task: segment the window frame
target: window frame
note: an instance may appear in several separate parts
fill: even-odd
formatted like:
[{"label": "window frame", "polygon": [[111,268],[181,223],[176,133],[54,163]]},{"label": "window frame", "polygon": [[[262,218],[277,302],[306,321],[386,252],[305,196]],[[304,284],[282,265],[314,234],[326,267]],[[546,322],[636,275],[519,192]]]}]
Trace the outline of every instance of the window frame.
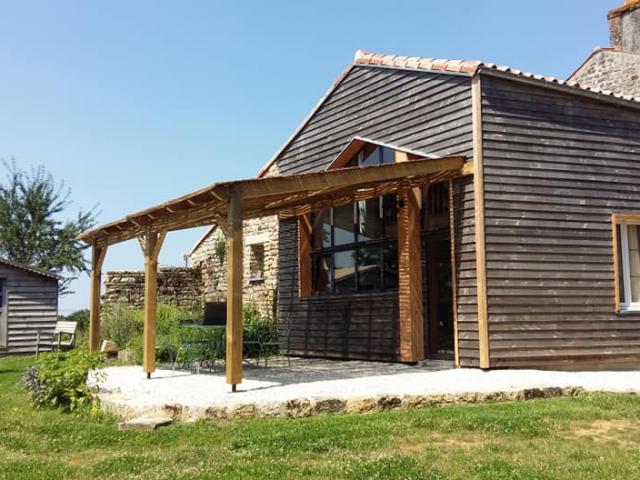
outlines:
[{"label": "window frame", "polygon": [[[311,245],[310,251],[311,265],[311,290],[310,295],[315,297],[338,296],[343,297],[374,293],[398,291],[399,278],[394,287],[387,287],[385,271],[386,259],[389,251],[397,253],[397,235],[393,237],[387,237],[387,226],[384,222],[384,209],[383,196],[371,198],[378,200],[378,214],[382,222],[382,232],[379,238],[361,240],[359,231],[360,225],[360,214],[359,203],[369,200],[359,201],[348,204],[352,209],[353,238],[351,242],[336,244],[335,228],[335,208],[345,207],[327,207],[329,211],[330,234],[329,247],[315,247]],[[360,278],[359,259],[362,251],[368,248],[378,248],[380,258],[379,262],[380,270],[379,288],[360,291]],[[354,268],[354,292],[337,292],[334,275],[335,266],[334,255],[344,251],[353,251],[355,255]],[[317,290],[315,282],[316,278],[316,258],[329,255],[331,259],[331,268],[329,272],[329,291],[322,292]],[[361,166],[365,158],[365,147],[361,148],[345,166]],[[383,164],[385,159],[384,147],[376,145],[377,164]],[[397,193],[392,193],[396,201],[397,210]],[[311,224],[315,224],[315,220],[311,220]],[[318,215],[320,211],[313,214]]]},{"label": "window frame", "polygon": [[629,258],[628,237],[628,225],[633,225],[640,226],[640,214],[612,214],[612,221],[613,255],[614,279],[615,310],[619,313],[640,313],[640,301],[636,302],[631,301],[631,279]]}]

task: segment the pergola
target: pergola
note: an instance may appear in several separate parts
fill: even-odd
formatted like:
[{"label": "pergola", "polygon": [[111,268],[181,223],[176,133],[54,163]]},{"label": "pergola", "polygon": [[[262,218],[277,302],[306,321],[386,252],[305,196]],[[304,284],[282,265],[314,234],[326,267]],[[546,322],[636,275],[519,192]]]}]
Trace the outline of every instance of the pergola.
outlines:
[{"label": "pergola", "polygon": [[[309,213],[326,207],[338,206],[395,192],[399,195],[399,232],[398,237],[399,267],[401,358],[410,361],[423,353],[421,279],[419,269],[408,268],[420,258],[420,224],[418,187],[467,173],[462,156],[435,158],[396,148],[396,163],[362,167],[340,168],[340,162],[334,162],[334,169],[321,172],[223,182],[218,183],[85,232],[79,238],[92,246],[91,291],[89,345],[92,350],[98,349],[100,324],[101,268],[109,245],[138,238],[145,258],[143,369],[149,379],[156,366],[156,344],[157,261],[166,234],[171,231],[216,224],[222,229],[227,241],[227,277],[226,380],[234,392],[243,377],[242,303],[243,269],[243,220],[272,215],[284,218],[299,217],[308,221],[300,221],[300,238],[310,237]],[[310,293],[311,283],[301,279],[300,294]],[[300,245],[302,265],[305,247],[302,240]]]}]

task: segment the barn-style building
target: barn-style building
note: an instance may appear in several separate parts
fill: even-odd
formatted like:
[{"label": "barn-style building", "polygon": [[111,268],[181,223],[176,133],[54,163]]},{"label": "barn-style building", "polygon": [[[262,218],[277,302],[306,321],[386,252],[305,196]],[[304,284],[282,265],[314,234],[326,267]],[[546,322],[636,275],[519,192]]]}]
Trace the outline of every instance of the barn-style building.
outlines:
[{"label": "barn-style building", "polygon": [[43,338],[50,338],[54,330],[58,315],[58,285],[60,277],[54,273],[0,258],[0,355],[6,354],[31,353],[36,351],[36,339],[39,331]]},{"label": "barn-style building", "polygon": [[[291,355],[415,362],[427,359],[449,359],[460,367],[560,367],[585,368],[638,364],[640,355],[640,97],[602,89],[587,65],[575,74],[585,82],[550,78],[484,62],[376,54],[360,51],[306,119],[255,179],[219,183],[83,233],[82,239],[93,246],[95,267],[92,315],[92,346],[96,347],[99,324],[99,270],[108,245],[140,236],[147,262],[145,372],[153,372],[157,254],[168,231],[216,223],[228,239],[227,381],[234,385],[242,379],[241,309],[243,292],[243,220],[269,224],[264,218],[277,218],[277,308],[282,350]],[[635,56],[640,55],[640,43],[627,40],[640,32],[640,1],[634,0],[614,12],[617,26]]]}]

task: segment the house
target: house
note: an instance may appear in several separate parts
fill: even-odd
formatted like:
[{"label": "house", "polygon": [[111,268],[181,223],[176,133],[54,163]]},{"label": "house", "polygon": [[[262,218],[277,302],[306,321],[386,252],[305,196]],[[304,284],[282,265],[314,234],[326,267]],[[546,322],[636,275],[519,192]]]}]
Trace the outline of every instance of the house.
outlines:
[{"label": "house", "polygon": [[28,353],[35,352],[36,335],[38,331],[45,334],[52,335],[58,316],[58,284],[60,277],[56,274],[8,260],[0,258],[0,354]]},{"label": "house", "polygon": [[[99,265],[107,245],[142,235],[151,293],[155,280],[154,259],[167,231],[215,223],[227,236],[228,274],[227,382],[234,385],[242,380],[240,312],[247,268],[243,229],[252,223],[277,223],[277,309],[283,347],[292,355],[413,362],[434,358],[449,359],[462,367],[560,367],[583,368],[637,364],[640,354],[640,98],[621,90],[613,91],[573,80],[559,80],[479,61],[450,60],[357,52],[354,60],[275,156],[264,166],[257,179],[219,183],[86,232],[81,238],[93,246]],[[636,37],[638,0],[624,6],[621,37]],[[212,228],[191,254],[210,247],[217,234]],[[146,373],[155,369],[150,332]],[[155,295],[151,294],[145,304],[153,325]],[[96,329],[100,316],[95,311],[92,323]]]}]

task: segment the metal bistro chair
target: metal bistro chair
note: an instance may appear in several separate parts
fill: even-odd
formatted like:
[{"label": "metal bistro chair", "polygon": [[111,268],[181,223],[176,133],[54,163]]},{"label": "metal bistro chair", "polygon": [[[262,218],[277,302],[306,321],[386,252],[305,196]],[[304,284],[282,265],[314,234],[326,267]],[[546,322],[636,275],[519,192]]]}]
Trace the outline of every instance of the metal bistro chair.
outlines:
[{"label": "metal bistro chair", "polygon": [[36,334],[35,356],[38,358],[41,346],[49,350],[69,350],[75,347],[75,343],[77,326],[77,322],[71,321],[58,321],[55,326],[52,335],[45,334],[39,329]]},{"label": "metal bistro chair", "polygon": [[[222,355],[224,347],[224,341],[215,338],[213,343],[207,339],[191,339],[183,340],[174,358],[173,367],[174,371],[179,364],[182,368],[188,367],[190,371],[195,363],[196,373],[199,373],[201,365],[208,363],[210,371],[215,363],[216,359]],[[184,327],[203,331],[221,329],[226,327],[226,302],[206,302],[203,317],[194,320],[192,319],[182,323]]]}]

